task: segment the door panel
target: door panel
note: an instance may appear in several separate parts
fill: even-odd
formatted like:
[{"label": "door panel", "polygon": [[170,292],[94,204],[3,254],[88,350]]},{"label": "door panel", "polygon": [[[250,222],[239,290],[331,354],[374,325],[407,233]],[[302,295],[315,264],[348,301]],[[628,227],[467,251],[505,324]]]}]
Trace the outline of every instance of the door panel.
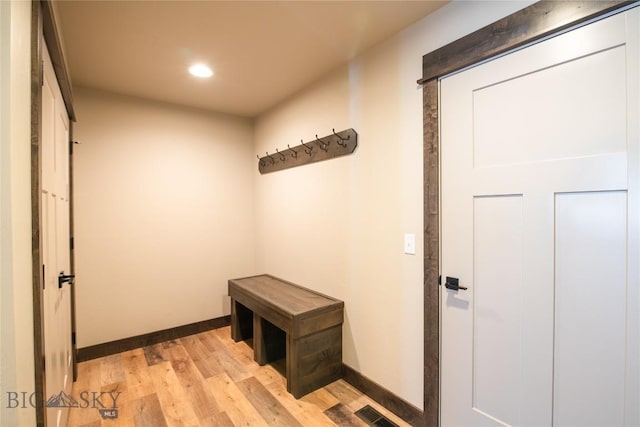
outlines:
[{"label": "door panel", "polygon": [[61,97],[56,100],[56,107],[55,146],[55,157],[54,161],[55,175],[55,191],[61,200],[69,201],[69,196],[68,192],[69,184],[69,122],[66,110]]},{"label": "door panel", "polygon": [[[600,51],[489,86],[475,90],[473,94],[474,128],[474,163],[476,167],[543,161],[626,151],[626,58],[624,45]],[[541,114],[548,117],[563,117],[563,120],[545,121],[543,126],[530,126]]]},{"label": "door panel", "polygon": [[442,275],[457,277],[467,290],[442,289],[441,374],[441,421],[443,426],[587,426],[638,425],[638,309],[638,138],[638,10],[634,9],[558,36],[440,80],[441,125]]},{"label": "door panel", "polygon": [[[519,391],[521,387],[522,349],[520,343],[521,331],[523,259],[523,204],[522,195],[491,197],[478,197],[474,199],[474,214],[475,292],[473,312],[473,407],[490,417],[511,424],[517,423],[519,416]],[[496,353],[503,356],[496,358]]]},{"label": "door panel", "polygon": [[46,417],[48,426],[65,426],[67,422],[68,408],[64,406],[67,401],[63,394],[69,395],[72,386],[71,361],[71,311],[69,285],[65,284],[60,287],[58,278],[60,274],[70,274],[69,221],[68,167],[69,121],[49,56],[45,46],[43,53],[42,121],[41,138],[41,208],[42,254],[45,285],[43,293],[44,308],[45,394],[47,401]]},{"label": "door panel", "polygon": [[586,426],[623,425],[624,411],[625,356],[626,334],[625,325],[627,281],[626,267],[627,259],[627,194],[623,191],[613,192],[566,193],[556,194],[556,240],[555,244],[556,262],[554,357],[554,425],[561,426],[581,425]]}]

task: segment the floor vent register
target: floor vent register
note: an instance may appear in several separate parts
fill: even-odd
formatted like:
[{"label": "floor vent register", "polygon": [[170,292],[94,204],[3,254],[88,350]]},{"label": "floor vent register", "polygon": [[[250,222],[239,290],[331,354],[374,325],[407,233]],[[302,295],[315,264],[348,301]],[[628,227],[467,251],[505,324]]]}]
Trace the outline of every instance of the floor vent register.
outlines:
[{"label": "floor vent register", "polygon": [[384,416],[370,405],[367,405],[355,412],[355,415],[371,426],[382,427],[397,427],[399,426]]}]

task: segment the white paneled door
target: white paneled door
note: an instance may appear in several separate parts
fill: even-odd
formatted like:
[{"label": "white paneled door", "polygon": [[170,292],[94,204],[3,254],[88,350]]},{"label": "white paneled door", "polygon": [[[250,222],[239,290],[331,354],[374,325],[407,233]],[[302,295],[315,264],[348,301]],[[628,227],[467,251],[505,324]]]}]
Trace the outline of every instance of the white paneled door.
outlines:
[{"label": "white paneled door", "polygon": [[448,77],[441,80],[442,243],[441,420],[442,426],[549,426],[602,427],[639,425],[639,248],[639,86],[639,13],[637,8],[604,19]]},{"label": "white paneled door", "polygon": [[69,278],[70,268],[69,145],[69,119],[46,47],[43,42],[42,128],[41,134],[41,230],[44,285],[43,298],[44,313],[45,391],[47,426],[66,426],[68,407],[71,403],[69,397],[72,384],[71,323],[71,295]]}]

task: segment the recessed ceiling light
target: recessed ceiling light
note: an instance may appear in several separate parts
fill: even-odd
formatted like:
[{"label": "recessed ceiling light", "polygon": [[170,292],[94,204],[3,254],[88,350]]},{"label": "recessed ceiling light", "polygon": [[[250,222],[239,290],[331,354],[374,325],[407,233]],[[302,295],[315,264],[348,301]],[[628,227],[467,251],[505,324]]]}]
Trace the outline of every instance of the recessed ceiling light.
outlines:
[{"label": "recessed ceiling light", "polygon": [[204,78],[210,77],[213,75],[213,71],[207,66],[201,63],[198,63],[193,65],[189,68],[189,72],[193,75],[197,77]]}]

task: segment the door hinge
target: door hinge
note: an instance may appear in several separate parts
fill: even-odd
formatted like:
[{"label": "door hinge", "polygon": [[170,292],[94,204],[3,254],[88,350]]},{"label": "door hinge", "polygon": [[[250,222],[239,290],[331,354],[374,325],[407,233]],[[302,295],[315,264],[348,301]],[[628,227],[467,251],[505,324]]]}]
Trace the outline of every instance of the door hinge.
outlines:
[{"label": "door hinge", "polygon": [[41,86],[44,86],[44,62],[45,61],[41,60],[39,74],[40,76]]},{"label": "door hinge", "polygon": [[71,341],[73,346],[77,345],[76,344],[76,333],[74,332],[72,332],[71,337]]},{"label": "door hinge", "polygon": [[439,274],[438,281],[438,285],[441,285],[442,284],[441,281],[442,276],[440,275]]},{"label": "door hinge", "polygon": [[43,290],[45,289],[46,285],[46,277],[45,273],[46,271],[44,263],[42,266],[42,286]]},{"label": "door hinge", "polygon": [[70,237],[70,250],[74,250],[74,238],[72,237]]}]

